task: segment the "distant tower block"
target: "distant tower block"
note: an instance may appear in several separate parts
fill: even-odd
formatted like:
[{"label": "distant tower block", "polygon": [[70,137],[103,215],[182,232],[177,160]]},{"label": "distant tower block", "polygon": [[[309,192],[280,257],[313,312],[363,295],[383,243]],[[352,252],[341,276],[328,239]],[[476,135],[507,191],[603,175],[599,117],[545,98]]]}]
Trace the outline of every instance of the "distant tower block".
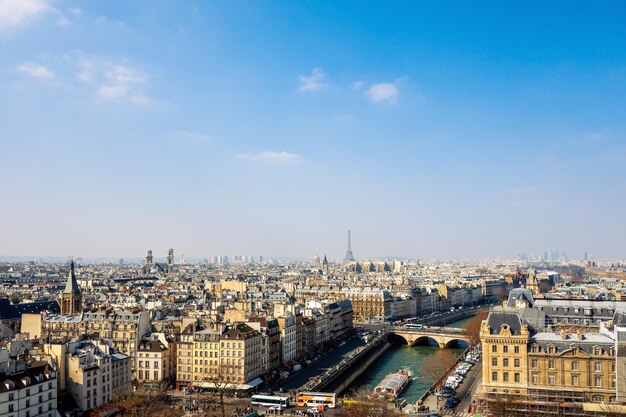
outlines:
[{"label": "distant tower block", "polygon": [[348,244],[346,253],[344,257],[344,262],[351,262],[355,261],[354,254],[353,256],[351,245],[351,232],[352,231],[348,230]]},{"label": "distant tower block", "polygon": [[315,255],[313,258],[313,264],[316,265],[320,265],[321,261],[319,256],[320,255],[316,254]]},{"label": "distant tower block", "polygon": [[145,259],[146,264],[151,265],[153,263],[153,259],[152,250],[147,250],[146,257],[146,261]]},{"label": "distant tower block", "polygon": [[167,263],[167,271],[168,273],[173,271],[174,259],[174,249],[170,249],[168,250]]}]

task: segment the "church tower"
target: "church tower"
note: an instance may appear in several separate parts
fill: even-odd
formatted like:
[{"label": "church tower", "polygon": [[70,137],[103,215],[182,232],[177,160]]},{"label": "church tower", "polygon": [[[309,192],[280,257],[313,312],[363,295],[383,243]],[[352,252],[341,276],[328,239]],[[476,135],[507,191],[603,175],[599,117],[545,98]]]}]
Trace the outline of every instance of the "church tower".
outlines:
[{"label": "church tower", "polygon": [[529,271],[527,281],[526,288],[532,291],[533,295],[536,295],[540,293],[539,284],[537,279],[537,275],[536,271],[534,267],[530,267],[532,268]]},{"label": "church tower", "polygon": [[170,249],[168,250],[167,263],[167,272],[169,273],[173,272],[174,262],[174,249]]},{"label": "church tower", "polygon": [[72,259],[70,266],[70,270],[67,282],[61,298],[61,315],[76,315],[82,313],[82,296],[75,274],[74,263]]}]

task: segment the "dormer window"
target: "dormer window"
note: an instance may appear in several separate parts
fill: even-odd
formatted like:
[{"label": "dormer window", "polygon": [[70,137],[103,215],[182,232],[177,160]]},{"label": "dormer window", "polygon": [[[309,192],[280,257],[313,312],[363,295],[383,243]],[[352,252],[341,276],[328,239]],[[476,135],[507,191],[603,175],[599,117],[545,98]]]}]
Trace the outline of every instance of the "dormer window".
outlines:
[{"label": "dormer window", "polygon": [[12,390],[15,389],[15,384],[14,382],[10,380],[6,380],[5,382],[5,386],[6,386],[8,390]]}]

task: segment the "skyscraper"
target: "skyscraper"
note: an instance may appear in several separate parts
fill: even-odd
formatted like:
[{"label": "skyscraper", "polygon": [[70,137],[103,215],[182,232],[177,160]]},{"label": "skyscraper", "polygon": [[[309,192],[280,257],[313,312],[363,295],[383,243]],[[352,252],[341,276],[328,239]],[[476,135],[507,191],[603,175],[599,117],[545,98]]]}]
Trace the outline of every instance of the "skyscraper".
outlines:
[{"label": "skyscraper", "polygon": [[351,232],[352,231],[348,230],[348,244],[346,253],[344,257],[344,262],[351,262],[355,261],[355,259],[352,252],[351,245]]}]

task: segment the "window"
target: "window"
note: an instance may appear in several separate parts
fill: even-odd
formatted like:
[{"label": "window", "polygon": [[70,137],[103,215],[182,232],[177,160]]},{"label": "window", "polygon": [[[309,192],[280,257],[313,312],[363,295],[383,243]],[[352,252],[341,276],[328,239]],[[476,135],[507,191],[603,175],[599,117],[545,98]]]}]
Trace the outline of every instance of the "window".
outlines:
[{"label": "window", "polygon": [[572,361],[571,365],[571,369],[574,370],[578,370],[578,365],[577,361]]},{"label": "window", "polygon": [[537,359],[533,359],[531,362],[531,364],[532,368],[536,368],[538,367],[538,363]]},{"label": "window", "polygon": [[596,376],[595,379],[595,387],[602,387],[602,378],[598,376]]},{"label": "window", "polygon": [[573,375],[572,378],[572,386],[578,386],[579,384],[579,377],[577,375]]},{"label": "window", "polygon": [[539,384],[539,375],[537,374],[532,374],[532,383],[535,384]]},{"label": "window", "polygon": [[496,358],[492,358],[492,366],[498,366],[498,359]]},{"label": "window", "polygon": [[520,353],[520,348],[519,346],[515,346],[514,349],[514,353]]},{"label": "window", "polygon": [[509,374],[508,372],[504,372],[503,375],[503,382],[509,382]]},{"label": "window", "polygon": [[504,367],[508,367],[509,365],[509,360],[508,358],[504,358],[503,361],[503,365]]},{"label": "window", "polygon": [[494,382],[498,380],[497,373],[498,372],[492,372],[492,381],[494,381]]},{"label": "window", "polygon": [[555,367],[555,361],[552,359],[550,359],[548,363],[548,367],[551,369],[554,369]]},{"label": "window", "polygon": [[497,353],[497,345],[492,345],[492,351],[493,353]]},{"label": "window", "polygon": [[514,359],[514,367],[520,367],[520,359]]},{"label": "window", "polygon": [[555,385],[556,383],[556,376],[554,374],[550,374],[548,380],[549,378],[549,384],[551,385]]},{"label": "window", "polygon": [[597,372],[601,372],[602,370],[602,366],[601,362],[595,362],[595,371]]},{"label": "window", "polygon": [[508,353],[508,346],[506,345],[504,346],[503,347],[503,353]]}]

